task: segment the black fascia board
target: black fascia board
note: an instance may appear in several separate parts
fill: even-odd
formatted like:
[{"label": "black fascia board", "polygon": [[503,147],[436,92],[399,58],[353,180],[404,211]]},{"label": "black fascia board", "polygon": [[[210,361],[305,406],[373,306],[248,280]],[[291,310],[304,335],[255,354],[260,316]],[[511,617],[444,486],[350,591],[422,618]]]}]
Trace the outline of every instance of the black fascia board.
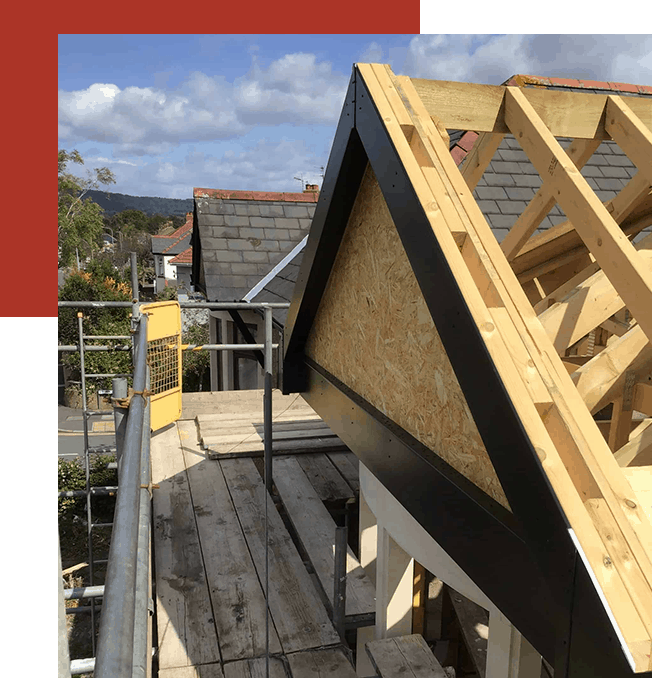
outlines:
[{"label": "black fascia board", "polygon": [[379,184],[429,311],[466,399],[474,420],[511,507],[522,523],[529,543],[551,586],[552,593],[560,604],[566,600],[560,589],[573,571],[575,548],[568,532],[569,525],[546,476],[536,453],[499,375],[404,167],[362,78],[359,73],[356,80],[356,123],[365,151]]},{"label": "black fascia board", "polygon": [[552,663],[555,655],[556,630],[567,612],[558,607],[550,594],[548,584],[524,538],[522,528],[515,516],[356,393],[311,359],[305,357],[308,385],[302,396],[371,472],[466,573],[545,658]]},{"label": "black fascia board", "polygon": [[284,337],[284,356],[282,390],[284,394],[300,392],[304,389],[306,375],[302,373],[304,347],[337,254],[367,163],[361,143],[355,128],[355,83],[356,73],[354,69],[349,85],[333,143],[322,187],[313,218],[300,269],[293,292],[292,304],[286,317]]}]

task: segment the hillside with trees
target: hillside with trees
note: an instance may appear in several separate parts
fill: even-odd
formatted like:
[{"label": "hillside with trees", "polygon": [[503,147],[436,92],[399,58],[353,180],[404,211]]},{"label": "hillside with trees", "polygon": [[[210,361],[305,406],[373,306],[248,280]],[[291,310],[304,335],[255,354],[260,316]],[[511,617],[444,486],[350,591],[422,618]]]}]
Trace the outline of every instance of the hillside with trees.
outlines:
[{"label": "hillside with trees", "polygon": [[105,214],[111,215],[128,210],[136,210],[150,216],[159,215],[182,216],[193,210],[193,198],[180,199],[134,196],[94,189],[88,191],[88,196],[104,210]]}]

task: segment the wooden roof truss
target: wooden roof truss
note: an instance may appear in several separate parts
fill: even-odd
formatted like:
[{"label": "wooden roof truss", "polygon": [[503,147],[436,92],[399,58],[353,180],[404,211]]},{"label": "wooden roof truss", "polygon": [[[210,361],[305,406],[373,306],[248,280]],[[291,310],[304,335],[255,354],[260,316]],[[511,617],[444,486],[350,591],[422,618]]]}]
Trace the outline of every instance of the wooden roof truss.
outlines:
[{"label": "wooden roof truss", "polygon": [[[386,65],[360,64],[354,68],[355,99],[348,111],[380,184],[425,298],[435,260],[424,261],[423,241],[440,255],[484,346],[529,443],[533,459],[515,460],[515,452],[486,444],[512,509],[532,538],[532,545],[546,573],[554,571],[552,539],[566,539],[577,551],[600,598],[627,663],[636,674],[652,670],[652,419],[645,419],[632,431],[632,414],[639,411],[652,418],[652,235],[633,245],[632,239],[652,222],[652,97],[625,97],[430,81],[397,76]],[[471,194],[506,133],[515,136],[544,182],[500,245]],[[321,225],[311,236],[286,330],[286,389],[292,389],[292,375],[344,227],[328,231],[336,242],[327,246]],[[615,199],[603,204],[579,171],[604,139],[613,139],[639,170]],[[460,171],[450,153],[446,129],[471,130],[481,133]],[[334,190],[322,196],[325,223],[332,222],[338,208],[345,218],[348,207],[337,204],[346,162],[345,153],[332,171],[341,176]],[[555,202],[564,210],[568,220],[540,235],[532,235]],[[428,304],[457,373],[453,343],[446,344],[445,317],[430,300]],[[614,407],[607,442],[593,416],[612,402]],[[400,199],[408,212],[420,208],[423,226],[401,226]],[[378,138],[381,130],[391,151],[372,139],[372,118]],[[472,381],[462,375],[459,382],[468,394]],[[526,478],[514,473],[514,464],[528,470]],[[573,139],[565,151],[556,138]],[[477,406],[471,410],[478,421],[483,417]],[[403,172],[410,186],[399,183]],[[312,283],[317,291],[306,293]]]}]

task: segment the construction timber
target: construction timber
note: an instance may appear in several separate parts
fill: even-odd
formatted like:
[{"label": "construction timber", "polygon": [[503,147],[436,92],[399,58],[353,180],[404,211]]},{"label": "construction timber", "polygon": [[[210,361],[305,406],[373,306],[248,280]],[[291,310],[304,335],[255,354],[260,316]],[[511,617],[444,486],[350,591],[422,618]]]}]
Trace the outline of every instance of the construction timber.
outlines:
[{"label": "construction timber", "polygon": [[[285,328],[283,392],[300,394],[359,459],[361,485],[377,481],[554,668],[556,678],[652,675],[652,283],[650,238],[636,238],[652,221],[652,97],[628,97],[431,81],[395,76],[385,64],[359,64],[354,67]],[[502,243],[498,243],[472,193],[505,134],[515,137],[544,182]],[[603,204],[579,171],[604,139],[615,141],[639,170],[615,199]],[[477,131],[480,136],[460,169],[450,155],[447,129]],[[539,235],[532,235],[553,205],[560,205],[568,220]],[[407,554],[419,545],[401,534]],[[573,140],[565,150],[557,139]]]}]

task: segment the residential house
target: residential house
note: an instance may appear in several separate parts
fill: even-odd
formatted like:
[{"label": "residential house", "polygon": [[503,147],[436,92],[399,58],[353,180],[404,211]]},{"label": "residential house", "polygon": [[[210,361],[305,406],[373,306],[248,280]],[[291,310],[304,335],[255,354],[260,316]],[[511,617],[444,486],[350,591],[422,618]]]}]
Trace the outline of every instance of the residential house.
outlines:
[{"label": "residential house", "polygon": [[[285,265],[286,259],[307,236],[319,195],[317,186],[308,184],[302,193],[235,191],[194,188],[195,209],[192,242],[192,278],[195,288],[204,293],[209,301],[240,301],[267,276]],[[262,387],[263,372],[256,358],[249,352],[224,352],[219,356],[214,352],[211,356],[212,390],[222,390],[256,388]],[[235,313],[216,311],[210,314],[210,341],[217,343],[259,343],[263,336],[263,315],[252,311]],[[282,325],[277,318],[274,342],[281,342]]]},{"label": "residential house", "polygon": [[159,293],[169,286],[184,286],[190,289],[191,282],[190,277],[192,254],[190,242],[193,225],[193,213],[186,213],[186,223],[168,235],[152,236],[152,252],[154,257],[155,277],[155,293]]}]

